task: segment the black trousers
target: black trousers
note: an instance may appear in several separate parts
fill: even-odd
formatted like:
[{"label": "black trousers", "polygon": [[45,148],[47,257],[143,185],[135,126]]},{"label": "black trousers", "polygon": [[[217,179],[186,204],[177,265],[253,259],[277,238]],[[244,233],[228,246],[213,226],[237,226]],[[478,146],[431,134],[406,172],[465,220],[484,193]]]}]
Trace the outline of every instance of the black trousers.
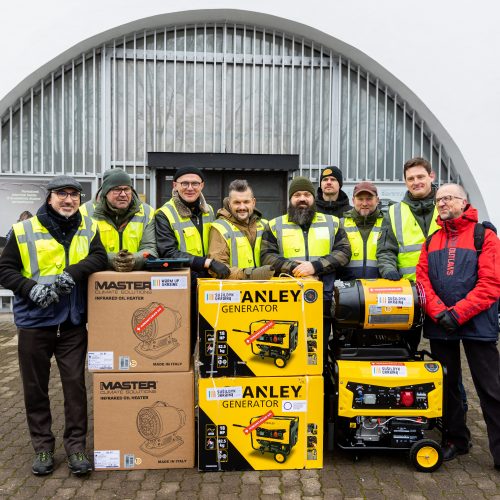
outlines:
[{"label": "black trousers", "polygon": [[[462,340],[464,349],[471,372],[474,385],[477,392],[487,429],[490,451],[496,464],[500,464],[500,360],[496,342],[487,342],[468,340]],[[461,375],[460,341],[430,340],[430,347],[433,355],[447,367],[447,384],[445,388],[446,410],[445,426],[446,432],[445,439],[460,448],[466,448],[470,440],[470,432],[466,424],[463,398],[459,386]]]},{"label": "black trousers", "polygon": [[48,390],[52,355],[54,356],[58,365],[62,384],[64,399],[65,429],[63,437],[65,450],[68,455],[85,450],[87,429],[87,400],[85,382],[85,360],[87,348],[87,332],[85,326],[62,326],[58,337],[57,327],[34,329],[18,329],[18,351],[28,425],[33,447],[36,453],[54,450],[55,438],[51,430],[52,420]]}]

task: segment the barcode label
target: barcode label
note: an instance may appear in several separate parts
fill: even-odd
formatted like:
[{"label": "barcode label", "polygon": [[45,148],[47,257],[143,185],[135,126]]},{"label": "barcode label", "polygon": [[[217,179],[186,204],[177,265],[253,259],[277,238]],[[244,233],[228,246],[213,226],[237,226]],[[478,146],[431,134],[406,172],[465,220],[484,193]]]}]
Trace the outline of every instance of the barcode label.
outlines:
[{"label": "barcode label", "polygon": [[130,368],[130,358],[127,356],[119,356],[119,370],[129,370]]},{"label": "barcode label", "polygon": [[135,465],[135,455],[131,454],[125,454],[124,457],[124,467],[127,468],[133,468]]},{"label": "barcode label", "polygon": [[377,305],[382,306],[389,306],[410,307],[413,305],[413,295],[399,295],[379,294],[377,297]]}]

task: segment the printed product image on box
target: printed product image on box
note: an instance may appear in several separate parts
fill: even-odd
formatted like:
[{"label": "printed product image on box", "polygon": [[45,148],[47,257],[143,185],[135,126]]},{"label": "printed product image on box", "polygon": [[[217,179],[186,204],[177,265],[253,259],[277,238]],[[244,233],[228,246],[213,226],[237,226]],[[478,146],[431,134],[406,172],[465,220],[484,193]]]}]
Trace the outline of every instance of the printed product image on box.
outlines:
[{"label": "printed product image on box", "polygon": [[89,344],[88,349],[88,366],[90,371],[118,371],[141,372],[188,371],[190,362],[190,279],[189,270],[179,270],[166,273],[154,273],[139,271],[121,273],[108,271],[92,274],[89,280],[88,300],[89,304],[88,325]]}]

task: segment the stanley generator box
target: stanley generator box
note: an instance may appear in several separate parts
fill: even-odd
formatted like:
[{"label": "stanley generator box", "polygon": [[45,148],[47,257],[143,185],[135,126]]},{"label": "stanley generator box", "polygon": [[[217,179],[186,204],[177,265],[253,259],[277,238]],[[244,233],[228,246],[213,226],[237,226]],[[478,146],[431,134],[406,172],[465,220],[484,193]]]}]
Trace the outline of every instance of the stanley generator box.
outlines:
[{"label": "stanley generator box", "polygon": [[359,451],[374,450],[409,450],[410,460],[418,471],[431,472],[439,468],[443,460],[441,447],[436,441],[427,438],[426,432],[434,428],[442,431],[443,399],[445,377],[444,368],[425,351],[416,351],[423,319],[423,302],[425,298],[417,285],[406,280],[395,281],[362,279],[349,282],[337,282],[335,290],[335,330],[332,349],[333,357],[330,366],[331,373],[327,380],[332,395],[333,433],[335,442],[343,449]]},{"label": "stanley generator box", "polygon": [[322,449],[323,437],[323,378],[319,376],[296,377],[286,377],[218,378],[198,380],[199,417],[198,422],[198,465],[200,470],[205,471],[321,468],[323,461]]},{"label": "stanley generator box", "polygon": [[198,281],[198,298],[199,320],[198,326],[200,373],[201,377],[252,376],[317,375],[322,374],[323,344],[322,340],[323,310],[322,283],[315,280],[275,279],[267,281],[224,280],[202,279]]}]

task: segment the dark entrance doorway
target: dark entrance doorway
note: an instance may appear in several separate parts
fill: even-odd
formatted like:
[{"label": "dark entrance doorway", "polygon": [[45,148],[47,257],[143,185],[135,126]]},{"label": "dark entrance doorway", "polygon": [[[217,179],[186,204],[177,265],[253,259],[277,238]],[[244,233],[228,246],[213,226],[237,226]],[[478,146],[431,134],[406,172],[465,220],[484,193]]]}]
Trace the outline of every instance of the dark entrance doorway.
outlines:
[{"label": "dark entrance doorway", "polygon": [[156,169],[156,208],[161,207],[171,196],[173,175],[178,167],[193,165],[203,170],[206,179],[203,193],[206,199],[216,210],[222,206],[222,201],[227,194],[229,183],[235,179],[246,179],[252,187],[257,201],[257,207],[263,214],[265,218],[270,219],[285,213],[287,205],[287,185],[293,171],[299,169],[299,162],[298,155],[254,155],[197,153],[148,153],[148,167]]}]

